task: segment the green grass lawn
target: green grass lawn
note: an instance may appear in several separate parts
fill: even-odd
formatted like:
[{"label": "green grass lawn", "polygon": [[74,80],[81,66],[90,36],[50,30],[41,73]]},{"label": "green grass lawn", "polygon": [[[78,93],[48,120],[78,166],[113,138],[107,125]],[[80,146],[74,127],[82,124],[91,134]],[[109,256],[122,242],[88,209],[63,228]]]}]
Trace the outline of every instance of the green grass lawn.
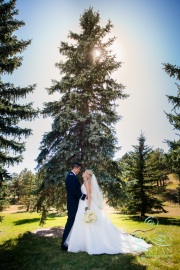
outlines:
[{"label": "green grass lawn", "polygon": [[[52,228],[56,227],[56,230],[65,225],[66,217],[61,217],[54,214],[50,214],[45,225],[41,228],[39,225],[40,216],[36,213],[28,213],[24,212],[14,213],[8,213],[2,212],[3,219],[0,225],[0,270],[69,270],[73,269],[96,270],[137,270],[151,269],[154,270],[165,269],[180,270],[180,257],[179,253],[180,247],[180,235],[179,218],[161,214],[158,217],[159,224],[146,223],[135,216],[122,215],[117,213],[108,214],[114,225],[130,233],[136,232],[139,236],[144,238],[148,242],[153,243],[153,247],[146,253],[139,255],[124,255],[120,254],[116,255],[89,255],[83,252],[77,254],[66,252],[60,250],[61,236],[36,235],[33,232],[39,229]],[[162,244],[169,244],[169,246],[162,246]]]}]

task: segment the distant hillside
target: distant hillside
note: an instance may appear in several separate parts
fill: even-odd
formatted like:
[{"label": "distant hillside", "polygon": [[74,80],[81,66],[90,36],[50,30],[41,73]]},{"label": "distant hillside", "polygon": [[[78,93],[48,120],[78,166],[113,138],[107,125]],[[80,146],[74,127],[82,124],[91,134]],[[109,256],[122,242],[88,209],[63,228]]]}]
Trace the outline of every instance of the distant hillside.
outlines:
[{"label": "distant hillside", "polygon": [[174,174],[170,174],[169,176],[168,174],[169,181],[167,183],[167,189],[174,190],[178,187],[179,181],[180,180],[177,180]]},{"label": "distant hillside", "polygon": [[171,174],[169,176],[168,174],[169,181],[167,181],[166,186],[166,188],[162,194],[162,197],[163,201],[171,202],[173,203],[177,203],[177,189],[179,182],[180,181],[176,179],[175,175]]}]

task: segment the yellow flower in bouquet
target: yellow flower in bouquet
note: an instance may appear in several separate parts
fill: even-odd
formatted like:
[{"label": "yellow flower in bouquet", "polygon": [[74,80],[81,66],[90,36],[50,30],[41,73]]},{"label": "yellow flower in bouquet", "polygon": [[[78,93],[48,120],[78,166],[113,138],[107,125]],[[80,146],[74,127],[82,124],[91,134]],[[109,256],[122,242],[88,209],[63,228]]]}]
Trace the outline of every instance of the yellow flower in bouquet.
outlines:
[{"label": "yellow flower in bouquet", "polygon": [[96,221],[97,219],[97,218],[96,214],[92,211],[88,210],[90,211],[86,211],[84,215],[84,221],[87,223],[92,223]]}]

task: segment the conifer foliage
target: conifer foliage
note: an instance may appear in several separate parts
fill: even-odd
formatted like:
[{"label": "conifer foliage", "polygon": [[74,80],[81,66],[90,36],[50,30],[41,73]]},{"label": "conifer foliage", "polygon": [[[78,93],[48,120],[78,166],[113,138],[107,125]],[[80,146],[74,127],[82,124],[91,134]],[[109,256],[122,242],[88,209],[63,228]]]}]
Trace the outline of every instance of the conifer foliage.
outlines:
[{"label": "conifer foliage", "polygon": [[134,151],[129,153],[128,164],[126,167],[127,173],[126,177],[128,178],[127,187],[128,200],[126,202],[126,208],[130,214],[140,213],[141,217],[144,217],[146,213],[150,213],[155,210],[166,212],[163,207],[162,202],[158,199],[156,194],[157,192],[157,180],[159,177],[159,163],[154,161],[152,158],[152,148],[145,144],[146,139],[142,132],[138,140],[139,144],[134,146],[133,145]]},{"label": "conifer foliage", "polygon": [[64,182],[66,172],[71,169],[72,162],[79,161],[84,167],[93,169],[99,177],[102,172],[104,179],[108,176],[108,170],[110,176],[110,168],[112,165],[112,159],[117,148],[117,142],[115,134],[114,125],[120,118],[116,111],[116,105],[117,99],[122,99],[128,96],[122,92],[125,87],[112,78],[111,74],[121,66],[121,63],[116,61],[115,55],[112,55],[110,48],[116,38],[107,37],[111,32],[113,26],[110,20],[104,27],[100,27],[100,14],[91,8],[85,10],[80,19],[81,32],[79,34],[70,31],[68,37],[72,42],[61,42],[60,47],[60,52],[65,59],[55,65],[59,69],[62,76],[60,81],[53,81],[52,85],[48,90],[50,94],[57,92],[60,94],[60,99],[53,102],[45,103],[43,112],[44,116],[51,116],[53,119],[52,130],[44,135],[41,144],[39,157],[37,158],[40,170],[42,170],[44,175],[44,181],[43,186],[59,185],[61,181]]},{"label": "conifer foliage", "polygon": [[[178,138],[178,139],[173,141],[167,140],[167,142],[170,148],[169,151],[168,156],[167,154],[169,164],[172,172],[176,174],[176,175],[179,180],[180,181],[180,134],[177,134]],[[176,84],[178,89],[177,91],[177,95],[176,96],[170,95],[167,96],[169,102],[173,105],[172,112],[170,113],[166,113],[167,117],[169,121],[173,126],[175,130],[179,132],[180,130],[180,86],[177,82]],[[166,63],[168,64],[164,64],[163,63],[165,72],[171,77],[175,77],[179,82],[180,80],[180,67]],[[180,183],[177,189],[177,199],[179,204],[180,204]]]},{"label": "conifer foliage", "polygon": [[36,117],[39,111],[32,108],[32,103],[22,105],[17,102],[20,98],[25,98],[28,93],[32,93],[36,85],[24,87],[15,87],[12,83],[4,82],[3,77],[4,74],[12,74],[14,70],[21,66],[23,58],[20,55],[32,41],[30,40],[26,41],[22,40],[18,40],[17,36],[12,33],[24,25],[24,22],[16,19],[15,16],[19,14],[16,8],[16,0],[12,0],[8,1],[0,0],[0,188],[3,188],[3,182],[9,175],[6,168],[9,166],[22,161],[22,154],[25,149],[25,144],[22,140],[22,136],[26,138],[31,134],[31,129],[18,127],[18,125],[21,120],[26,120],[30,121]]},{"label": "conifer foliage", "polygon": [[[166,113],[167,117],[169,121],[173,126],[175,130],[180,131],[180,86],[178,83],[176,84],[178,89],[177,94],[176,96],[170,95],[167,96],[169,102],[173,105],[172,112],[170,113]],[[171,141],[167,140],[167,142],[170,147],[169,155],[172,172],[176,173],[180,181],[180,137],[179,139],[180,134],[177,134],[178,138],[176,141]],[[180,79],[180,67],[174,66],[170,64],[164,64],[164,68],[167,74],[171,77],[176,77],[179,82]]]}]

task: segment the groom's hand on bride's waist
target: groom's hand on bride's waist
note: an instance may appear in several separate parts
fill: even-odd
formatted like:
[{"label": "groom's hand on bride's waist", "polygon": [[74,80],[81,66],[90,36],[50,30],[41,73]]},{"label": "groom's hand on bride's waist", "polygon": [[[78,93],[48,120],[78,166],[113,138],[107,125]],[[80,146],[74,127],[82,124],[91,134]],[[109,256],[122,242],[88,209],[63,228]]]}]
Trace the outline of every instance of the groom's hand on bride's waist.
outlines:
[{"label": "groom's hand on bride's waist", "polygon": [[84,200],[85,199],[87,195],[86,194],[82,194],[81,198],[80,199]]}]

